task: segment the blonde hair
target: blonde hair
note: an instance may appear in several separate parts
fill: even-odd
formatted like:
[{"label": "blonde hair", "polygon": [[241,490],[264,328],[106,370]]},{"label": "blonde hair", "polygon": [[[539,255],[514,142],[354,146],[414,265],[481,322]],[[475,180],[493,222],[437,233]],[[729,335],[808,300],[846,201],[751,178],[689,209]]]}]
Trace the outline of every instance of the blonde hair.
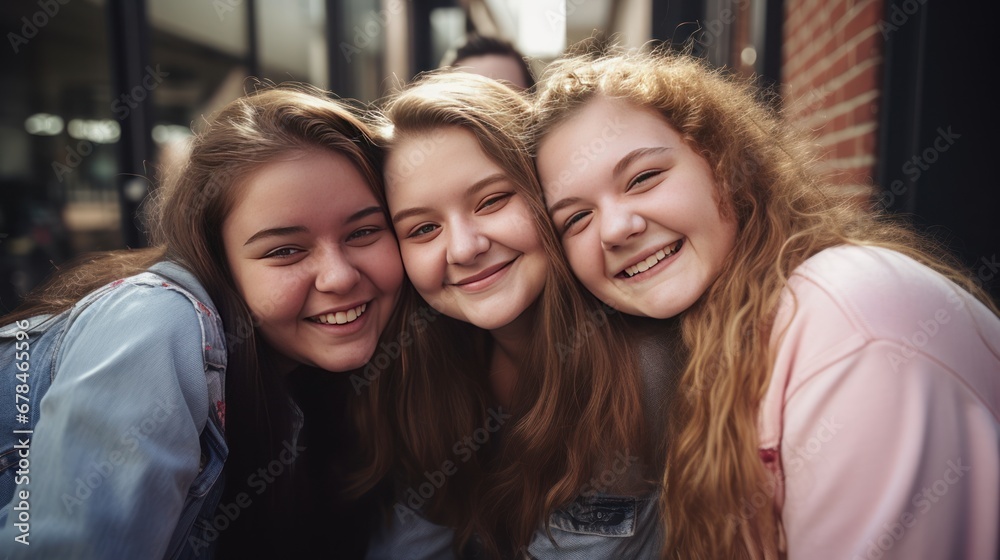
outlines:
[{"label": "blonde hair", "polygon": [[[388,100],[384,109],[383,137],[389,151],[401,140],[455,127],[471,132],[485,155],[501,168],[527,204],[549,262],[543,291],[539,297],[527,360],[520,366],[510,426],[505,426],[502,445],[460,467],[470,475],[456,475],[430,499],[429,517],[458,529],[458,548],[477,532],[490,556],[501,556],[526,549],[534,533],[554,509],[573,501],[592,477],[600,460],[624,449],[656,462],[654,453],[637,451],[647,448],[638,363],[628,349],[620,315],[608,316],[598,302],[578,284],[563,256],[561,245],[542,201],[532,159],[526,148],[526,126],[530,105],[521,94],[493,80],[464,72],[442,71],[429,74]],[[409,460],[402,461],[408,478],[420,480],[425,469],[436,469],[451,455],[451,444],[483,424],[491,398],[484,383],[489,369],[487,333],[468,324],[441,316],[425,330],[414,333],[415,342],[402,352],[403,374],[395,381],[402,446]],[[406,317],[426,302],[413,293],[403,312]],[[575,342],[586,333],[586,344]]]},{"label": "blonde hair", "polygon": [[876,245],[899,251],[934,269],[990,304],[988,299],[941,248],[876,209],[870,203],[828,184],[812,165],[813,157],[805,140],[764,104],[753,85],[736,80],[692,57],[664,51],[623,51],[612,48],[612,53],[574,56],[551,64],[540,81],[534,112],[534,145],[544,141],[545,135],[595,97],[615,98],[658,111],[712,167],[719,191],[720,212],[737,224],[736,245],[716,279],[697,302],[682,314],[682,333],[689,355],[679,390],[689,398],[676,399],[670,422],[662,508],[667,535],[664,558],[754,558],[778,548],[780,518],[774,508],[765,508],[750,519],[733,524],[742,502],[760,488],[773,484],[758,455],[756,414],[769,382],[773,361],[768,344],[779,295],[792,271],[809,257],[828,247],[845,244]]}]

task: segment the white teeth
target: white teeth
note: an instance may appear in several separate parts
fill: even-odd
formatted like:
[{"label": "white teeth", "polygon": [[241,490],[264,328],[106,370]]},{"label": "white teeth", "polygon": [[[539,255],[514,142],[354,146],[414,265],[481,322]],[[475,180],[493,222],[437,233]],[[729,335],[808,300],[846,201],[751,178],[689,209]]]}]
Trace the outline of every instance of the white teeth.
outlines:
[{"label": "white teeth", "polygon": [[366,303],[346,311],[339,311],[335,313],[322,314],[310,319],[321,324],[336,324],[340,325],[349,323],[354,321],[364,313],[367,307]]},{"label": "white teeth", "polygon": [[640,273],[648,270],[656,264],[675,253],[680,247],[682,239],[658,251],[644,260],[639,262],[632,266],[628,267],[624,270],[626,277],[632,277]]}]

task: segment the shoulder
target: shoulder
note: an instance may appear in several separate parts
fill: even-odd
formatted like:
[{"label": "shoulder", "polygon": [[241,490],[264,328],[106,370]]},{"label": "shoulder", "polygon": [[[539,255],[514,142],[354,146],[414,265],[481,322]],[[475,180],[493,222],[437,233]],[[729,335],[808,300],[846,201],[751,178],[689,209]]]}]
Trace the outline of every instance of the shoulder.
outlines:
[{"label": "shoulder", "polygon": [[156,323],[161,332],[177,329],[187,330],[200,324],[199,313],[196,306],[184,292],[170,288],[161,281],[157,283],[147,272],[139,275],[115,281],[87,296],[76,305],[71,316],[71,322],[75,327],[85,326],[91,329],[96,327],[126,324],[130,323],[139,324],[151,322]]},{"label": "shoulder", "polygon": [[907,384],[950,384],[967,388],[995,414],[1000,402],[1000,319],[966,291],[931,269],[898,252],[878,247],[839,246],[817,253],[794,271],[782,295],[770,339],[773,363],[770,384],[762,405],[762,432],[774,440],[784,405],[810,383],[830,387],[844,387],[847,378],[861,379],[869,391],[899,387],[904,378]]},{"label": "shoulder", "polygon": [[[953,322],[965,324],[963,328],[990,328],[996,326],[996,317],[966,291],[935,271],[905,255],[886,248],[844,245],[824,250],[810,258],[792,272],[777,313],[782,322],[812,329],[814,334],[845,332],[870,340],[884,338],[895,340],[920,330],[935,330],[933,324],[939,327]],[[792,316],[796,318],[830,319],[829,324],[794,320]],[[982,325],[976,325],[976,319],[981,319]]]},{"label": "shoulder", "polygon": [[157,264],[148,271],[114,281],[90,294],[76,304],[71,319],[86,316],[89,322],[105,323],[152,322],[158,325],[159,330],[182,329],[188,330],[193,326],[207,335],[220,334],[222,329],[221,321],[215,308],[204,289],[192,274],[174,263],[164,262]]},{"label": "shoulder", "polygon": [[[844,550],[843,558],[858,553],[847,549],[885,531],[888,524],[918,514],[942,529],[940,540],[922,543],[909,536],[893,550],[902,558],[932,550],[939,557],[961,539],[995,530],[998,428],[1000,417],[1000,320],[969,294],[936,272],[897,252],[875,247],[834,247],[811,257],[791,275],[772,334],[773,368],[758,419],[759,446],[779,450],[784,494],[778,498],[791,555],[809,549]],[[919,497],[944,477],[956,477],[951,465],[960,465],[960,485],[947,478],[951,493],[963,496],[927,512]],[[975,519],[976,528],[953,531],[952,519]],[[879,516],[856,505],[875,498],[881,504]],[[856,512],[848,516],[828,516],[830,509]],[[977,466],[966,476],[967,463]]]},{"label": "shoulder", "polygon": [[226,365],[225,345],[221,321],[200,285],[191,277],[176,281],[147,271],[130,277],[116,280],[88,295],[73,308],[68,319],[60,354],[64,358],[70,354],[77,359],[112,353],[116,355],[129,354],[131,362],[138,363],[144,360],[179,360],[192,366],[196,360],[201,365],[196,368],[186,367],[192,382],[197,378],[198,385],[204,385],[205,367],[213,365],[222,370]]}]

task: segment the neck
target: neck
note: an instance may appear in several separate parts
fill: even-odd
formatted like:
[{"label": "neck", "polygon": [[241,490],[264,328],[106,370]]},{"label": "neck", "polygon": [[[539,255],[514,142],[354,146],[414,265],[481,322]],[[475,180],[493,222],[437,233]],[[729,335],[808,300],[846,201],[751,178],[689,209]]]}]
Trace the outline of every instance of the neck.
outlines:
[{"label": "neck", "polygon": [[512,400],[519,373],[519,369],[526,356],[531,334],[531,327],[535,318],[535,307],[531,306],[511,323],[490,331],[494,345],[490,368],[490,385],[495,398],[503,406],[509,408]]},{"label": "neck", "polygon": [[[277,374],[280,376],[286,376],[300,366],[300,363],[276,351],[269,345],[265,343],[258,346],[258,361],[264,366],[270,368],[272,374]],[[261,372],[267,374],[267,372]]]}]

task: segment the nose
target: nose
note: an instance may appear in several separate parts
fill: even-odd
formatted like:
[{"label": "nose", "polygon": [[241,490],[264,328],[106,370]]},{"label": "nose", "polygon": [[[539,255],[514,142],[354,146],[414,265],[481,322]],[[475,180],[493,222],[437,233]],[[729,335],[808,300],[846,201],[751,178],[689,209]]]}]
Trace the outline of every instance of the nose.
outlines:
[{"label": "nose", "polygon": [[316,289],[322,292],[328,292],[344,294],[349,292],[361,281],[361,273],[355,265],[340,248],[331,248],[323,251],[316,261],[315,282]]},{"label": "nose", "polygon": [[467,264],[472,262],[481,254],[487,251],[490,246],[489,238],[470,220],[456,220],[450,224],[450,229],[446,254],[448,264]]},{"label": "nose", "polygon": [[601,243],[604,250],[613,250],[626,243],[628,239],[644,231],[647,224],[640,214],[631,209],[627,204],[616,203],[608,205],[601,209],[600,224]]}]

